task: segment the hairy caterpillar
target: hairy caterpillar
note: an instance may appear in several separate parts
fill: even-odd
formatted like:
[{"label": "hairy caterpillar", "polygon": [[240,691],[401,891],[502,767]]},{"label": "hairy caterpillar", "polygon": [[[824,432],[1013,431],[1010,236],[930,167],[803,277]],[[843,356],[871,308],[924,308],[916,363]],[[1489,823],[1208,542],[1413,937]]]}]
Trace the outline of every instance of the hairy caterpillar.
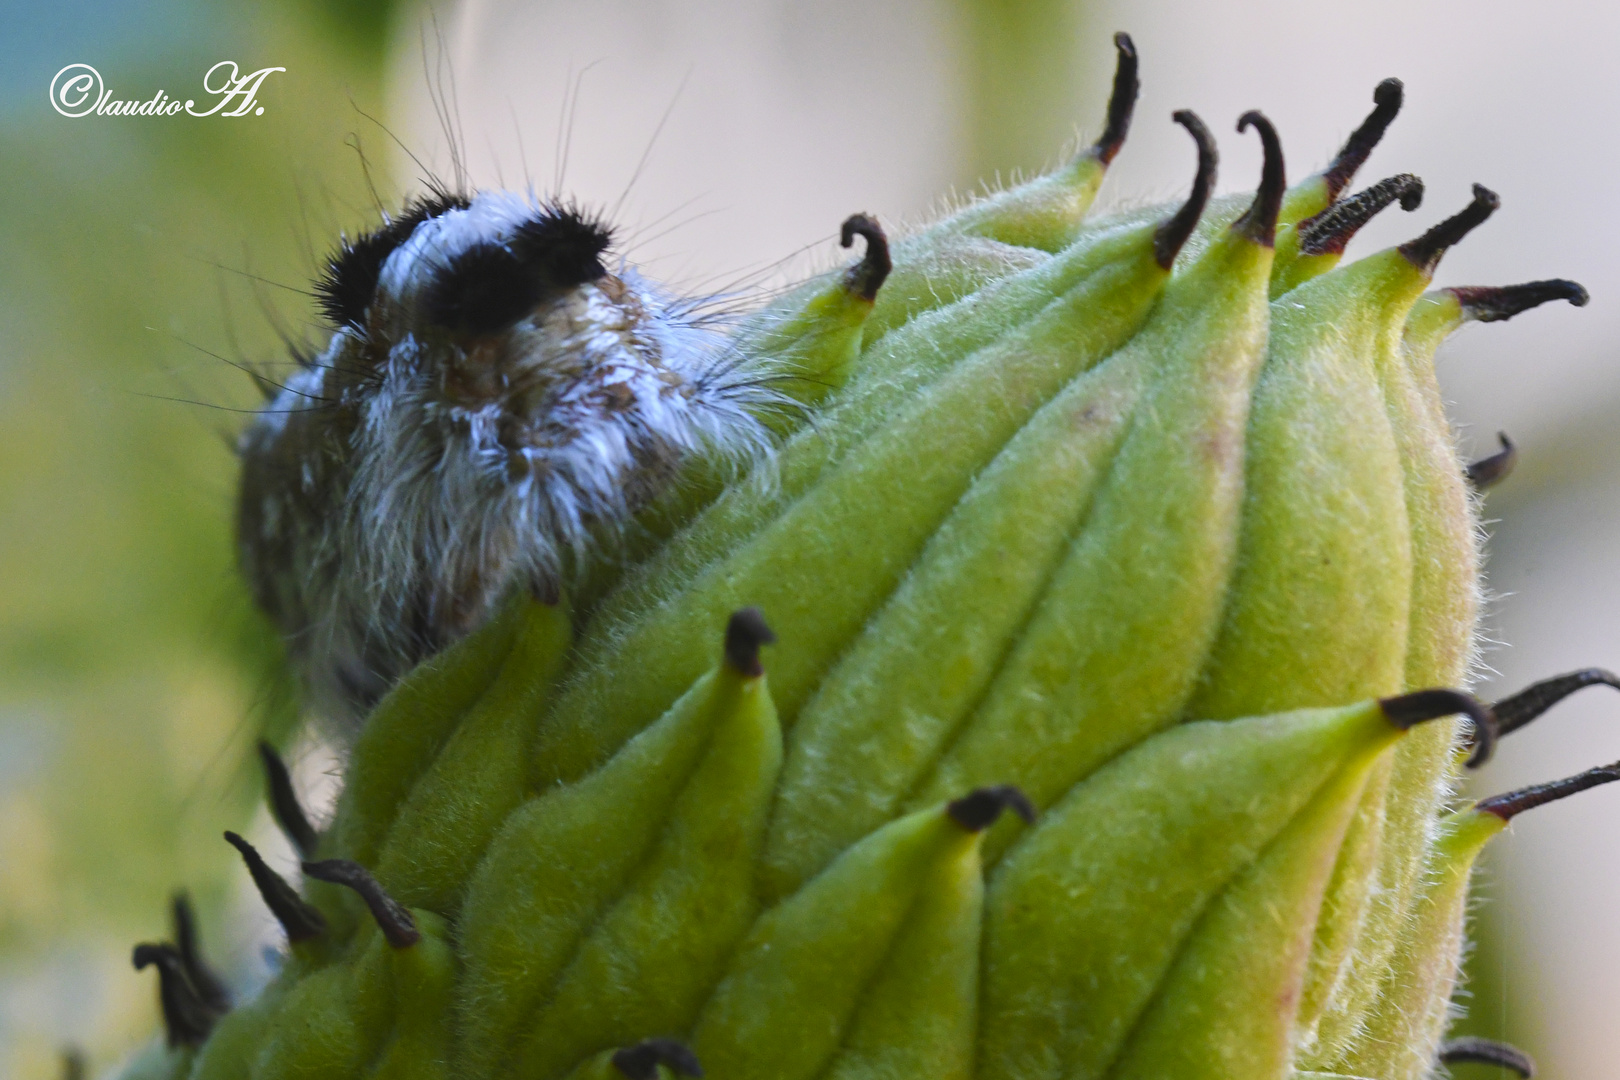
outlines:
[{"label": "hairy caterpillar", "polygon": [[608,265],[614,235],[605,222],[570,204],[497,190],[465,194],[438,187],[332,255],[316,293],[334,332],[323,350],[308,358],[242,435],[238,533],[241,562],[258,602],[283,634],[314,708],[350,728],[406,670],[482,623],[500,597],[516,586],[550,596],[596,536],[611,533],[671,482],[684,460],[699,452],[746,460],[768,451],[771,437],[763,418],[783,402],[764,361],[744,358],[696,314],[701,304],[670,294],[623,263]]}]

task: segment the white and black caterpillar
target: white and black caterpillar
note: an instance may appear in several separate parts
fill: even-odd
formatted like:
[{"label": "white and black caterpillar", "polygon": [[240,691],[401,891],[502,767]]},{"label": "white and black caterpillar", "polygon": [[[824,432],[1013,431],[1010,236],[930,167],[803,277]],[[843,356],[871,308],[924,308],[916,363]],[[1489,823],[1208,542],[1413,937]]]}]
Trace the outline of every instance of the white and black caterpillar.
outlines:
[{"label": "white and black caterpillar", "polygon": [[243,434],[238,530],[240,559],[257,600],[281,632],[316,710],[351,728],[407,669],[476,627],[509,590],[519,587],[551,596],[590,544],[625,521],[670,482],[687,457],[700,452],[747,460],[771,446],[764,418],[780,403],[768,372],[726,350],[724,339],[693,318],[694,305],[660,290],[623,263],[609,270],[612,230],[576,207],[501,190],[465,196],[440,189],[333,254],[315,292],[334,333],[326,347],[303,363]]}]

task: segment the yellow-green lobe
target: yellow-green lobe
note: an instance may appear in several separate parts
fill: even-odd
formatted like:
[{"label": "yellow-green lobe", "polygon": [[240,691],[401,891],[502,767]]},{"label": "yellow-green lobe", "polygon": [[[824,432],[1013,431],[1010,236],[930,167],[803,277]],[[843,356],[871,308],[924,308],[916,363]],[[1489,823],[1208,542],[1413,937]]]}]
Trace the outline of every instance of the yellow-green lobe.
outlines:
[{"label": "yellow-green lobe", "polygon": [[[532,1075],[555,1075],[594,1050],[687,1026],[756,912],[753,875],[780,756],[780,736],[764,677],[746,677],[724,665],[704,676],[655,723],[631,740],[603,766],[576,782],[547,788],[512,814],[475,875],[461,922],[461,1066],[468,1077],[500,1075],[515,1054],[533,1055]],[[574,1058],[548,1061],[549,1047],[525,1045],[526,1032],[572,1019],[579,1029],[561,1034]],[[597,1016],[580,997],[585,991],[600,994]],[[646,1024],[627,1038],[619,1029]]]},{"label": "yellow-green lobe", "polygon": [[[769,305],[740,325],[727,343],[727,352],[753,362],[770,360],[783,377],[778,390],[797,403],[812,407],[843,385],[851,374],[861,350],[864,330],[874,309],[874,299],[859,285],[859,263],[820,277],[776,304]],[[766,417],[767,421],[784,432],[798,425],[787,423],[794,417]]]},{"label": "yellow-green lobe", "polygon": [[1318,918],[1296,1024],[1301,1056],[1313,1060],[1318,1053],[1320,1021],[1327,1010],[1343,1011],[1343,1002],[1353,996],[1346,981],[1358,977],[1357,947],[1378,883],[1387,819],[1387,800],[1392,768],[1381,762],[1372,769],[1346,833]]},{"label": "yellow-green lobe", "polygon": [[[1042,310],[1106,271],[1125,248],[1134,246],[1145,222],[1127,227],[1091,231],[1084,239],[1055,256],[1041,258],[1038,262],[916,317],[879,340],[868,333],[850,395],[837,404],[839,411],[855,408],[858,415],[887,415],[893,404],[964,357],[1026,327]],[[878,298],[874,319],[882,308],[890,286],[887,280]],[[895,273],[905,274],[907,263],[897,260]]]},{"label": "yellow-green lobe", "polygon": [[495,682],[463,719],[402,803],[377,857],[376,877],[399,902],[452,916],[459,907],[466,885],[486,845],[525,795],[526,755],[542,708],[569,648],[572,632],[566,604],[531,601],[525,605],[522,626]]},{"label": "yellow-green lobe", "polygon": [[1433,851],[1428,882],[1413,907],[1395,953],[1380,986],[1380,993],[1352,1050],[1333,1065],[1342,1072],[1388,1080],[1418,1080],[1431,1075],[1436,1052],[1446,1026],[1451,995],[1456,982],[1463,943],[1469,881],[1475,859],[1486,843],[1506,826],[1504,818],[1469,807],[1453,813],[1440,823],[1440,837]]},{"label": "yellow-green lobe", "polygon": [[457,973],[455,955],[448,938],[449,928],[443,919],[431,912],[419,909],[411,912],[421,939],[409,946],[390,948],[395,1008],[394,1030],[376,1065],[364,1075],[370,1080],[447,1080],[451,1075],[451,1028]]},{"label": "yellow-green lobe", "polygon": [[[1335,201],[1324,173],[1315,173],[1289,188],[1284,197],[1278,216],[1278,234],[1279,240],[1284,227],[1291,227],[1322,212]],[[1279,243],[1279,259],[1281,254]]]},{"label": "yellow-green lobe", "polygon": [[740,947],[693,1030],[691,1045],[707,1074],[717,1077],[770,1077],[774,1080],[924,1076],[966,1080],[972,1075],[982,894],[978,833],[969,833],[937,807],[898,819],[854,845],[803,888],[761,916]]},{"label": "yellow-green lobe", "polygon": [[1434,357],[1441,336],[1462,322],[1460,304],[1448,293],[1439,301],[1424,296],[1409,314],[1400,348],[1380,360],[1384,389],[1405,472],[1406,493],[1413,533],[1413,615],[1406,664],[1408,686],[1462,686],[1468,678],[1479,608],[1480,555],[1478,523],[1435,372]]},{"label": "yellow-green lobe", "polygon": [[917,234],[913,241],[920,250],[943,238],[960,235],[984,237],[1007,244],[1057,253],[1078,238],[1084,217],[1094,201],[1107,170],[1107,164],[1094,147],[1079,152],[1064,166],[1011,188],[980,198]]},{"label": "yellow-green lobe", "polygon": [[234,1008],[216,1024],[203,1046],[197,1051],[195,1063],[185,1074],[193,1080],[248,1080],[257,1051],[270,1036],[279,1018],[279,1000],[294,976],[286,974],[279,976],[254,999]]},{"label": "yellow-green lobe", "polygon": [[1323,174],[1314,174],[1287,191],[1281,208],[1274,243],[1276,253],[1269,283],[1269,296],[1274,299],[1298,285],[1335,267],[1342,256],[1338,254],[1320,255],[1303,255],[1300,251],[1299,225],[1325,210],[1335,201]]},{"label": "yellow-green lobe", "polygon": [[894,247],[895,272],[879,299],[866,335],[868,344],[925,312],[943,307],[1000,279],[1043,263],[1047,254],[1060,252],[1079,241],[1086,228],[1085,215],[1093,204],[1108,165],[1095,146],[1076,155],[1065,166],[1017,186],[977,199],[929,226],[901,239]]},{"label": "yellow-green lobe", "polygon": [[1284,1080],[1293,1073],[1294,1026],[1317,915],[1346,827],[1357,806],[1370,758],[1364,757],[1342,769],[1272,843],[1206,910],[1108,1076],[1114,1080]]},{"label": "yellow-green lobe", "polygon": [[282,1003],[289,990],[322,965],[313,962],[303,942],[290,946],[289,954],[277,976],[252,1000],[238,1005],[219,1020],[210,1033],[208,1040],[198,1049],[195,1063],[187,1075],[190,1080],[249,1080],[258,1052],[272,1036],[276,1027],[280,1023]]},{"label": "yellow-green lobe", "polygon": [[825,1076],[826,1080],[874,1080],[878,1078],[924,1076],[944,1080],[971,1080],[978,1005],[984,884],[977,846],[971,839],[951,846],[944,857],[927,868],[914,903],[884,957],[882,966],[861,992],[857,1009]]},{"label": "yellow-green lobe", "polygon": [[353,748],[332,828],[322,837],[322,857],[340,855],[370,865],[401,804],[467,712],[489,688],[505,662],[524,620],[522,600],[513,600],[485,626],[419,666],[374,708]]},{"label": "yellow-green lobe", "polygon": [[1445,290],[1424,294],[1408,313],[1399,352],[1384,363],[1386,397],[1402,455],[1410,517],[1413,525],[1413,618],[1406,663],[1408,686],[1461,686],[1468,681],[1481,599],[1480,527],[1435,373],[1434,358],[1441,340],[1465,321],[1457,296]]},{"label": "yellow-green lobe", "polygon": [[1204,911],[1338,775],[1364,761],[1398,736],[1374,702],[1345,708],[1312,710],[1226,722],[1181,724],[1148,739],[1075,785],[1009,852],[991,878],[986,904],[985,1001],[981,1025],[979,1075],[986,1080],[1084,1080],[1103,1076],[1158,991]]},{"label": "yellow-green lobe", "polygon": [[867,347],[890,332],[924,314],[949,305],[1000,280],[1041,265],[1051,258],[1049,253],[976,235],[938,237],[926,245],[916,245],[903,238],[895,247],[896,265],[879,294],[865,329],[864,342]]},{"label": "yellow-green lobe", "polygon": [[724,961],[757,914],[755,880],[769,806],[781,763],[781,735],[764,677],[744,679],[726,668],[716,678],[729,685],[716,697],[708,749],[663,817],[663,831],[620,897],[601,913],[554,986],[546,1003],[524,1024],[525,1034],[509,1075],[519,1078],[551,1078],[596,1049],[633,1042],[649,1033],[686,1031],[723,970]]},{"label": "yellow-green lobe", "polygon": [[[978,705],[936,767],[913,795],[913,806],[989,783],[1014,782],[1039,806],[1048,805],[1086,774],[1147,735],[1179,719],[1219,621],[1232,564],[1243,485],[1244,433],[1251,391],[1266,345],[1265,284],[1272,250],[1231,230],[1193,269],[1172,279],[1150,321],[1124,350],[1139,353],[1153,371],[1126,436],[1080,528],[1021,635]],[[987,841],[987,859],[1004,847],[1007,830],[1000,826]]]},{"label": "yellow-green lobe", "polygon": [[[1403,493],[1410,523],[1412,571],[1409,632],[1402,676],[1407,688],[1466,685],[1478,605],[1480,563],[1476,537],[1476,520],[1432,369],[1433,350],[1442,335],[1429,331],[1415,347],[1410,334],[1376,354],[1381,388],[1402,468]],[[1392,754],[1385,812],[1387,822],[1371,899],[1350,957],[1350,967],[1321,1016],[1309,1057],[1312,1062],[1329,1060],[1344,1052],[1358,1032],[1391,957],[1420,884],[1429,849],[1431,823],[1442,809],[1453,783],[1457,722],[1448,718],[1421,727]],[[1405,299],[1426,287],[1430,276],[1394,251],[1382,254],[1388,275],[1405,286],[1388,314],[1409,327],[1414,317],[1423,325],[1454,326],[1444,307],[1421,297],[1414,306]]]},{"label": "yellow-green lobe", "polygon": [[1431,365],[1439,347],[1447,337],[1467,320],[1457,295],[1449,290],[1441,289],[1427,292],[1414,304],[1403,327],[1402,344],[1415,363],[1427,363]]},{"label": "yellow-green lobe", "polygon": [[[777,437],[784,437],[801,428],[809,412],[843,387],[858,364],[868,321],[875,303],[861,288],[855,265],[821,277],[751,317],[738,328],[727,346],[727,355],[771,371],[772,386],[783,398],[781,405],[765,413],[760,419]],[[637,527],[621,540],[617,559],[592,562],[574,590],[584,609],[620,580],[623,563],[642,560],[719,497],[737,472],[737,462],[700,454],[682,468],[681,475],[636,518]],[[892,271],[878,295],[886,295]]]},{"label": "yellow-green lobe", "polygon": [[1412,574],[1402,469],[1379,381],[1378,351],[1396,351],[1404,309],[1390,317],[1404,295],[1408,306],[1422,290],[1389,269],[1391,259],[1407,262],[1397,250],[1325,274],[1273,303],[1269,352],[1255,389],[1248,433],[1248,462],[1240,550],[1224,624],[1187,712],[1191,717],[1220,719],[1392,694],[1402,691]]},{"label": "yellow-green lobe", "polygon": [[655,553],[594,611],[593,624],[615,629],[586,637],[584,653],[590,658],[614,642],[625,624],[645,615],[720,559],[733,552],[791,506],[886,423],[894,421],[937,380],[973,353],[1027,331],[1029,323],[1055,302],[1067,303],[1070,310],[1087,305],[1106,322],[1120,317],[1114,311],[1125,305],[1123,340],[1139,321],[1154,295],[1111,297],[1109,288],[1133,284],[1117,274],[1117,260],[1131,252],[1137,259],[1151,242],[1150,224],[1102,231],[1035,270],[1016,275],[916,320],[864,350],[848,385],[827,401],[813,424],[784,443],[765,473],[735,484],[670,543]]},{"label": "yellow-green lobe", "polygon": [[972,480],[1039,408],[1075,376],[1109,355],[1138,328],[1156,299],[1166,276],[1153,257],[1151,228],[1116,235],[1110,261],[1016,333],[956,366],[888,423],[872,432],[784,513],[637,621],[595,631],[600,645],[543,726],[533,754],[536,785],[579,775],[661,712],[708,663],[707,632],[744,604],[758,606],[782,640],[792,645],[772,664],[773,693],[787,725],[827,667],[886,598]]},{"label": "yellow-green lobe", "polygon": [[[1188,715],[1222,718],[1403,691],[1413,572],[1403,464],[1385,401],[1381,369],[1398,350],[1400,326],[1424,284],[1408,259],[1393,249],[1317,278],[1273,302],[1272,336],[1267,362],[1258,382],[1249,433],[1250,464],[1239,561],[1226,621]],[[1409,852],[1384,850],[1388,824],[1378,831],[1377,884],[1370,887],[1361,867],[1345,864],[1335,876],[1339,889],[1328,900],[1302,1016],[1306,1043],[1318,1030],[1330,1045],[1351,1017],[1334,994],[1355,994],[1364,963],[1385,960],[1409,888]],[[1392,762],[1380,763],[1364,797],[1345,860],[1366,861],[1374,818],[1388,813],[1369,804],[1386,796]],[[1422,829],[1402,847],[1422,846]],[[1368,951],[1382,942],[1383,957]]]},{"label": "yellow-green lobe", "polygon": [[390,949],[374,925],[363,927],[351,945],[348,958],[309,974],[295,982],[280,999],[272,1032],[257,1053],[250,1074],[252,1080],[350,1080],[362,1074],[388,1036],[394,1017]]},{"label": "yellow-green lobe", "polygon": [[823,680],[796,720],[773,817],[763,873],[767,895],[780,896],[796,887],[848,845],[899,813],[904,798],[933,763],[959,721],[980,697],[1037,602],[1078,525],[1128,426],[1148,371],[1142,352],[1126,349],[1073,381],[1033,417],[981,474],[931,539],[901,584]]}]

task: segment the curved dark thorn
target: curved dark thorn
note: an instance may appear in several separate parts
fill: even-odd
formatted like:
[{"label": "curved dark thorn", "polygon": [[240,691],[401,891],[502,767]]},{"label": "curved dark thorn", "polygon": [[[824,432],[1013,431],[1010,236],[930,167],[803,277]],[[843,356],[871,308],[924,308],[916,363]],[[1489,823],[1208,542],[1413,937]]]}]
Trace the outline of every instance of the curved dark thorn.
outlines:
[{"label": "curved dark thorn", "polygon": [[704,1074],[695,1054],[685,1045],[673,1039],[663,1038],[652,1038],[615,1051],[611,1059],[613,1065],[629,1080],[657,1080],[657,1067],[661,1064],[682,1075],[701,1078]]},{"label": "curved dark thorn", "polygon": [[1265,246],[1273,245],[1276,222],[1286,187],[1286,171],[1280,141],[1273,125],[1261,112],[1252,109],[1240,118],[1237,129],[1241,134],[1251,126],[1257,129],[1264,147],[1264,162],[1261,181],[1254,200],[1246,212],[1231,226],[1234,230]]},{"label": "curved dark thorn", "polygon": [[309,877],[350,888],[360,895],[367,905],[388,943],[395,948],[406,948],[416,944],[421,936],[413,917],[407,909],[392,898],[365,868],[350,860],[333,859],[317,862],[302,862],[303,872]]},{"label": "curved dark thorn", "polygon": [[1420,690],[1397,696],[1380,699],[1378,704],[1390,722],[1402,730],[1408,730],[1420,723],[1447,716],[1460,714],[1469,716],[1472,727],[1471,739],[1473,751],[1468,762],[1469,767],[1477,767],[1490,757],[1498,735],[1498,720],[1489,708],[1472,695],[1457,690],[1437,688]]},{"label": "curved dark thorn", "polygon": [[1404,210],[1409,212],[1421,205],[1424,188],[1422,181],[1413,174],[1399,174],[1381,181],[1346,199],[1336,202],[1298,226],[1301,255],[1342,254],[1351,238],[1373,217],[1397,199]]},{"label": "curved dark thorn", "polygon": [[1494,192],[1476,183],[1473,187],[1473,199],[1468,206],[1452,217],[1438,224],[1421,236],[1400,246],[1399,250],[1412,264],[1425,273],[1431,273],[1447,250],[1493,214],[1500,204],[1499,198]]},{"label": "curved dark thorn", "polygon": [[1125,32],[1117,32],[1113,38],[1117,53],[1116,69],[1107,112],[1107,121],[1104,131],[1093,147],[1093,154],[1105,165],[1109,165],[1117,155],[1127,136],[1140,88],[1138,73],[1138,56],[1132,39]]},{"label": "curved dark thorn", "polygon": [[136,946],[133,953],[133,964],[137,971],[156,965],[159,975],[159,996],[168,1045],[172,1047],[201,1045],[223,1012],[209,1007],[201,998],[187,976],[184,964],[176,947],[167,943],[158,944],[144,943]]},{"label": "curved dark thorn", "polygon": [[271,811],[278,825],[302,857],[310,859],[315,853],[319,837],[300,804],[285,763],[273,746],[261,739],[257,745],[266,783],[267,795]]},{"label": "curved dark thorn", "polygon": [[188,979],[204,1005],[222,1014],[230,1009],[230,997],[223,981],[206,962],[202,955],[194,911],[187,893],[183,889],[175,893],[171,901],[171,917],[175,947]]},{"label": "curved dark thorn", "polygon": [[757,678],[765,673],[760,658],[760,646],[776,643],[776,636],[766,623],[762,614],[757,608],[749,607],[734,612],[729,619],[725,637],[724,654],[727,664],[746,677]]},{"label": "curved dark thorn", "polygon": [[1372,96],[1376,107],[1350,136],[1323,174],[1330,202],[1337,200],[1340,194],[1349,184],[1383,136],[1387,128],[1402,107],[1404,95],[1403,82],[1397,78],[1388,78],[1378,84]]},{"label": "curved dark thorn", "polygon": [[1523,1051],[1507,1043],[1478,1037],[1466,1037],[1442,1042],[1437,1053],[1437,1060],[1442,1064],[1474,1063],[1500,1066],[1514,1072],[1524,1080],[1533,1080],[1535,1069],[1533,1059]]},{"label": "curved dark thorn", "polygon": [[846,249],[852,247],[856,234],[866,239],[866,251],[862,260],[846,272],[846,288],[867,301],[875,300],[877,293],[892,269],[892,260],[886,234],[876,219],[862,212],[851,216],[843,222],[840,232],[840,245]]},{"label": "curved dark thorn", "polygon": [[1507,320],[1525,311],[1554,300],[1566,300],[1574,306],[1583,307],[1588,303],[1589,295],[1586,289],[1578,283],[1565,279],[1551,279],[1501,287],[1455,287],[1447,290],[1458,300],[1466,317],[1474,321],[1487,322]]},{"label": "curved dark thorn", "polygon": [[223,836],[242,856],[254,883],[266,905],[283,927],[289,941],[294,943],[319,937],[325,930],[326,922],[320,911],[303,900],[289,883],[266,864],[256,849],[238,834],[227,830]]},{"label": "curved dark thorn", "polygon": [[1483,458],[1468,465],[1465,470],[1465,476],[1469,484],[1477,491],[1483,491],[1499,483],[1509,475],[1516,463],[1517,447],[1504,432],[1499,432],[1498,437],[1501,447],[1499,452]]},{"label": "curved dark thorn", "polygon": [[1576,793],[1620,779],[1620,762],[1595,768],[1568,778],[1528,787],[1484,799],[1475,804],[1475,810],[1491,813],[1506,821],[1523,812],[1567,797]]},{"label": "curved dark thorn", "polygon": [[1590,686],[1601,685],[1620,690],[1620,677],[1602,668],[1588,668],[1540,681],[1494,704],[1491,708],[1499,720],[1499,735],[1506,735],[1532,722],[1572,693]]},{"label": "curved dark thorn", "polygon": [[958,825],[971,832],[979,832],[994,824],[1005,810],[1010,809],[1027,824],[1032,824],[1037,816],[1034,806],[1023,792],[1013,785],[997,785],[978,788],[947,805],[946,812]]},{"label": "curved dark thorn", "polygon": [[87,1060],[83,1051],[77,1047],[70,1046],[61,1051],[61,1080],[86,1080],[88,1073],[88,1067]]},{"label": "curved dark thorn", "polygon": [[1189,110],[1180,110],[1172,114],[1173,121],[1183,126],[1196,142],[1198,153],[1198,164],[1191,192],[1187,200],[1173,216],[1159,225],[1154,238],[1155,258],[1162,269],[1169,270],[1181,248],[1196,227],[1214,187],[1218,163],[1218,153],[1214,140],[1206,126],[1196,114]]}]

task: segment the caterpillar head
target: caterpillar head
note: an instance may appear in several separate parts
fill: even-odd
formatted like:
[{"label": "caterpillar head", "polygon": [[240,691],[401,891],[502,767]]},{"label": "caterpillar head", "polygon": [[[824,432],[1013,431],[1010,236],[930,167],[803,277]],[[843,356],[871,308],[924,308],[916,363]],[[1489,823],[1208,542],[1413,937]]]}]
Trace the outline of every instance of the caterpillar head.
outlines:
[{"label": "caterpillar head", "polygon": [[665,292],[623,264],[611,265],[612,232],[602,221],[573,206],[494,189],[467,196],[439,191],[336,252],[316,288],[321,308],[335,330],[324,349],[305,360],[241,438],[243,476],[238,515],[240,557],[260,603],[277,624],[320,712],[353,725],[403,672],[482,622],[502,595],[516,586],[550,596],[588,547],[613,533],[674,478],[686,458],[702,451],[746,459],[769,448],[760,418],[775,402],[769,382],[693,319],[694,303]]}]

